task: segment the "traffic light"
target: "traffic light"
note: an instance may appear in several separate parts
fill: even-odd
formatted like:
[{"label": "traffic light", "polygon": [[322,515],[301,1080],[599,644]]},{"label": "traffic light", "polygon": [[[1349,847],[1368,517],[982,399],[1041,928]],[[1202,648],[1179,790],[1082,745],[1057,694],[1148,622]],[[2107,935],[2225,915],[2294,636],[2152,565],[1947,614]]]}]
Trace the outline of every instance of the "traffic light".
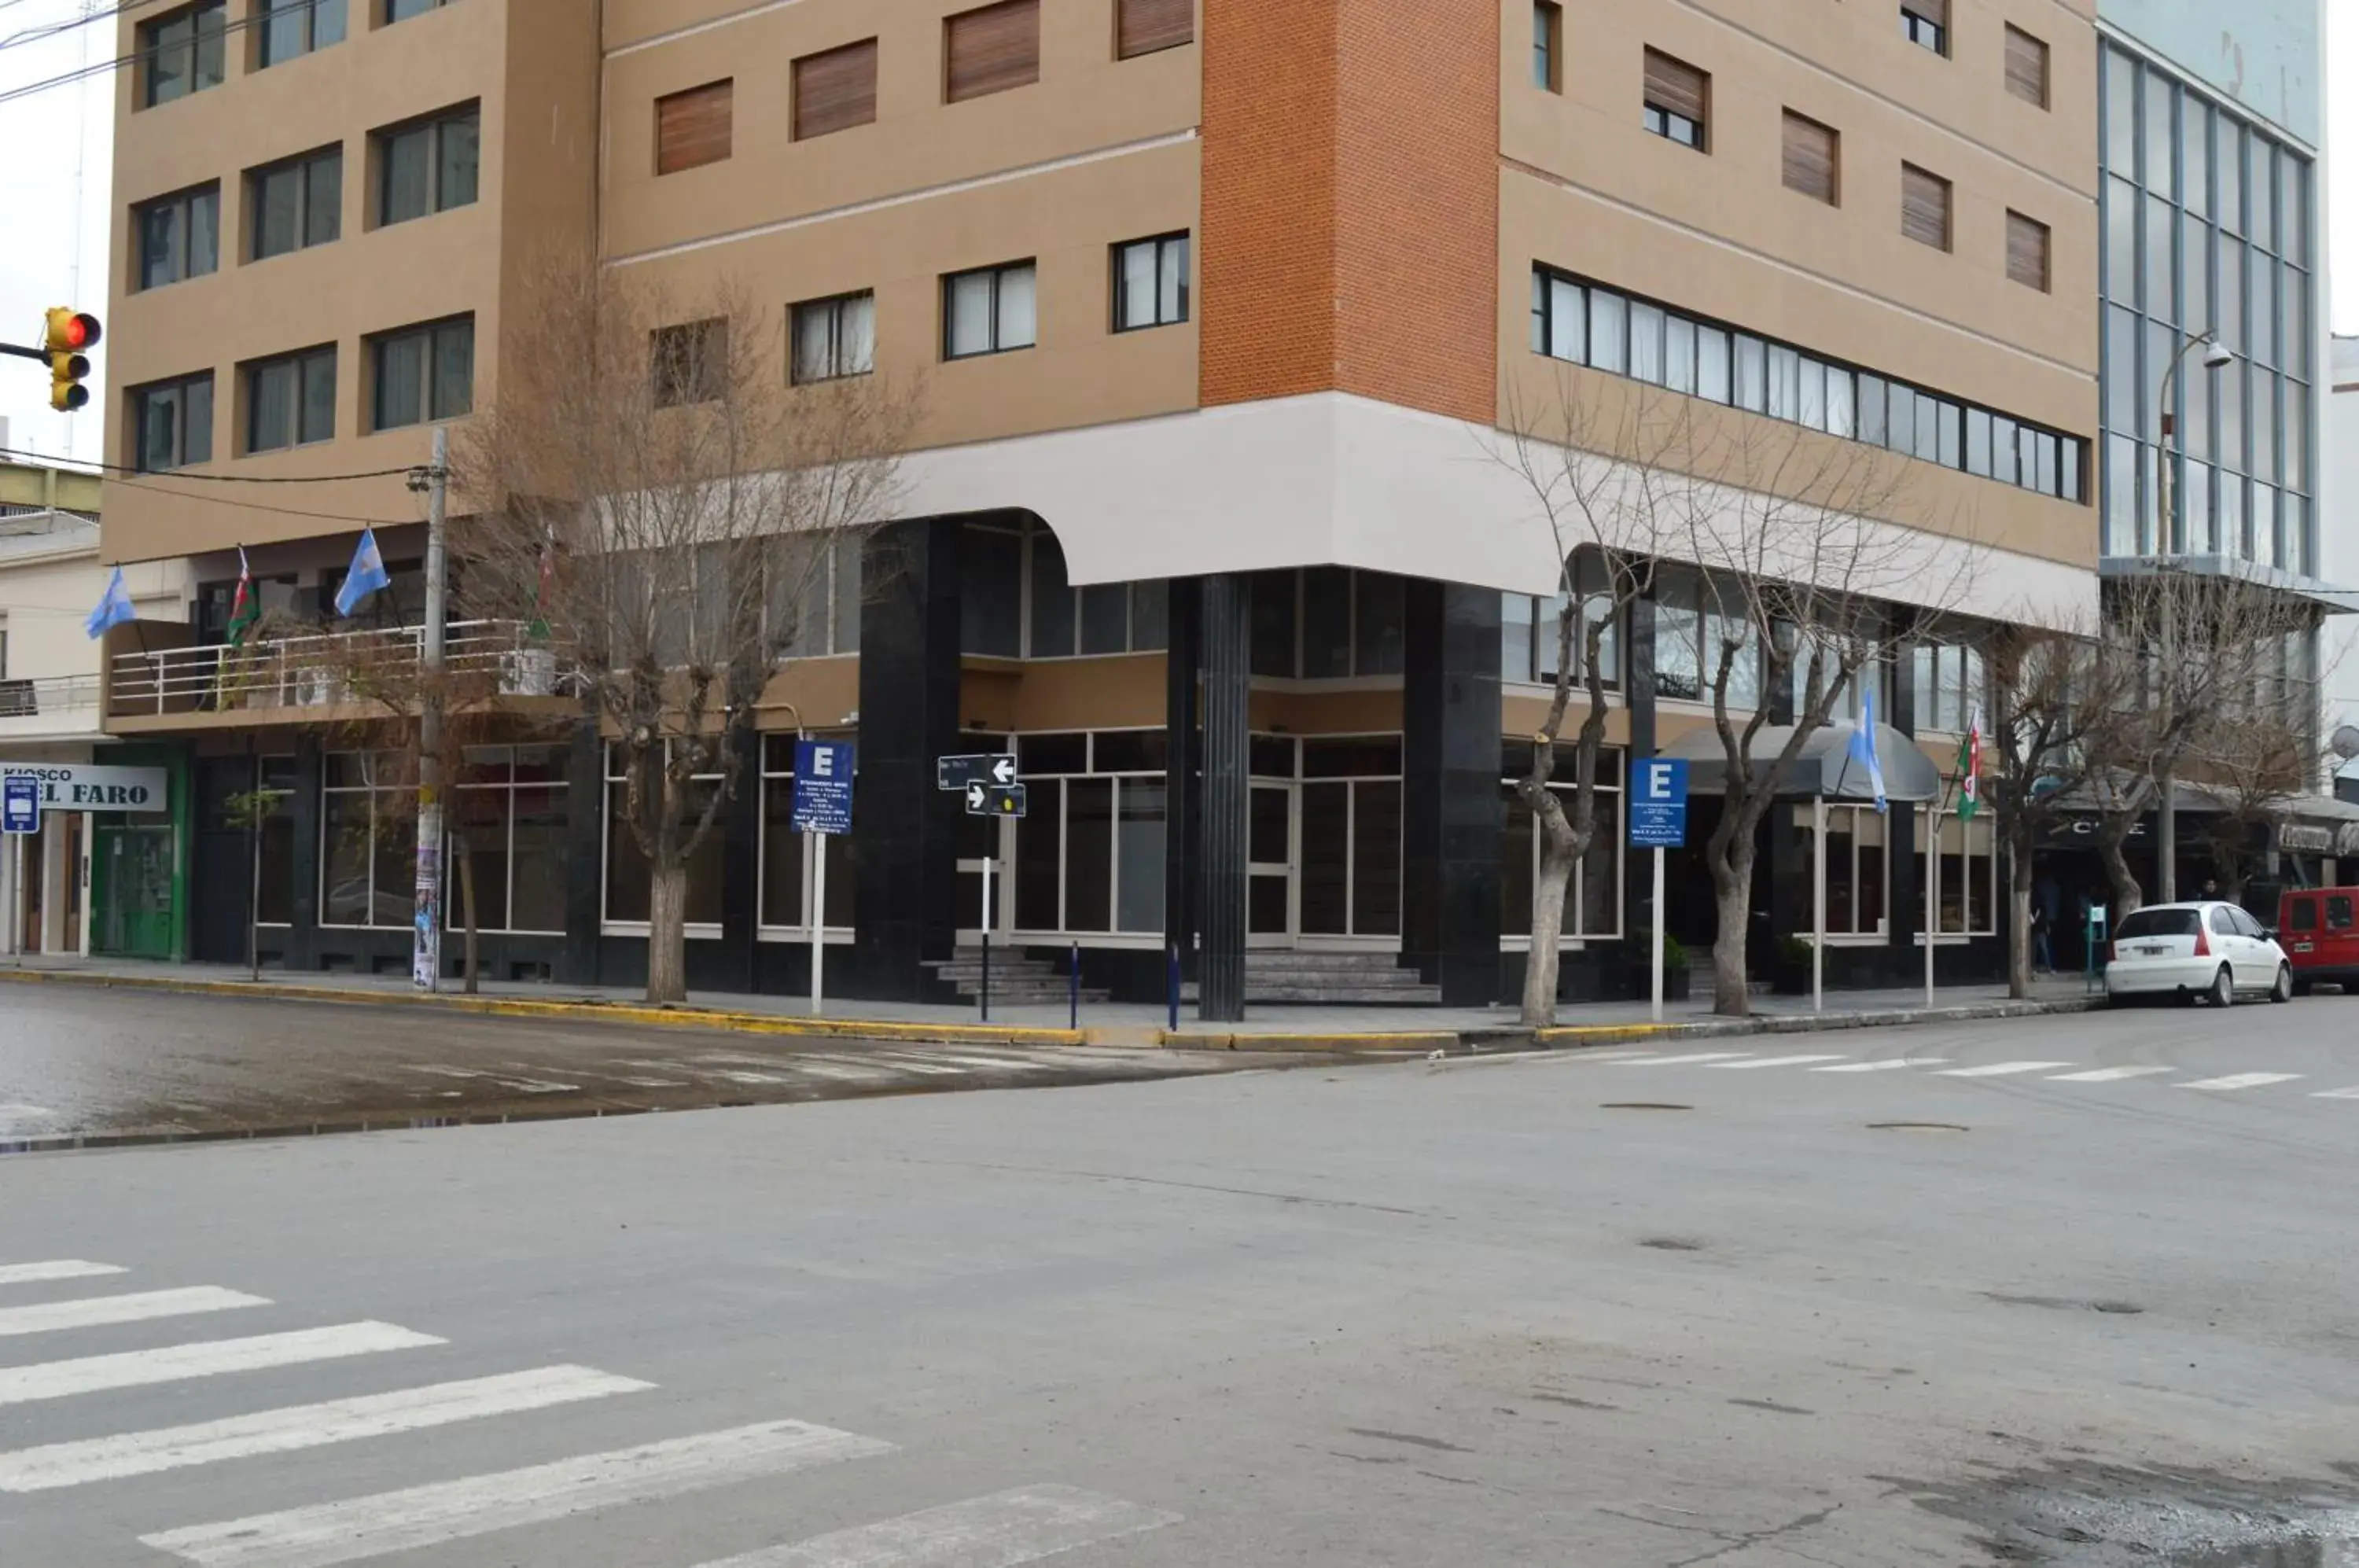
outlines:
[{"label": "traffic light", "polygon": [[83,351],[98,343],[103,332],[98,318],[63,306],[47,310],[44,347],[52,371],[51,407],[59,411],[73,411],[87,405],[90,395],[87,387],[80,384],[91,372],[91,364]]}]

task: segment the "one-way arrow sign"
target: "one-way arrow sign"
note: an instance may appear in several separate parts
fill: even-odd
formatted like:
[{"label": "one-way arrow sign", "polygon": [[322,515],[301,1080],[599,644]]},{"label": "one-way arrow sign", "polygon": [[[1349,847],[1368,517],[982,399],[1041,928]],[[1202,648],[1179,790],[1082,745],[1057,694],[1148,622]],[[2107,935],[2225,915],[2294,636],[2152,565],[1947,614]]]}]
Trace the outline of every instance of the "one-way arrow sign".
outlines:
[{"label": "one-way arrow sign", "polygon": [[947,791],[962,789],[978,781],[1002,786],[1013,786],[1017,780],[1017,758],[1012,754],[969,754],[938,757],[938,789]]},{"label": "one-way arrow sign", "polygon": [[967,784],[965,798],[966,811],[970,814],[1020,818],[1026,815],[1027,790],[1021,783],[996,785],[976,780]]}]

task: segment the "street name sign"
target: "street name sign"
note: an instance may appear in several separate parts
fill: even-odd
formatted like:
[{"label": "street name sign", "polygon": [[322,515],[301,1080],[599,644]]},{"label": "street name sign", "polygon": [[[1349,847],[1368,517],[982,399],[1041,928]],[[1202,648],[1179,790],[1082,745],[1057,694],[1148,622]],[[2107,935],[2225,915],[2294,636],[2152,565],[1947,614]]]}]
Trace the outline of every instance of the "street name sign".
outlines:
[{"label": "street name sign", "polygon": [[27,776],[12,775],[0,781],[0,833],[21,835],[38,833],[40,826],[40,801],[38,782]]},{"label": "street name sign", "polygon": [[976,782],[1000,786],[1012,786],[1017,781],[1017,760],[1014,754],[947,755],[938,758],[938,789],[944,791],[964,790]]}]

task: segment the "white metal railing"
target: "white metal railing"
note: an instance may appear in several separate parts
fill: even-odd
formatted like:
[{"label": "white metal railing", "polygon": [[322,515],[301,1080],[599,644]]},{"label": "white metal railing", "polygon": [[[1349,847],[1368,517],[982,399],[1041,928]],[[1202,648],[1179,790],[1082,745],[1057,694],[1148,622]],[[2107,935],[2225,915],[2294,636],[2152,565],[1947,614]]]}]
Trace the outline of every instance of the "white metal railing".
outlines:
[{"label": "white metal railing", "polygon": [[[211,711],[326,706],[353,699],[353,683],[372,670],[407,670],[422,659],[422,627],[401,627],[277,638],[241,648],[224,645],[120,653],[113,659],[107,713],[114,717]],[[450,623],[446,636],[446,668],[455,672],[495,673],[503,695],[542,696],[555,694],[558,665],[554,649],[529,638],[524,622],[482,620]]]},{"label": "white metal railing", "polygon": [[98,674],[88,674],[0,681],[0,719],[33,717],[79,712],[95,708],[100,701],[101,681]]}]

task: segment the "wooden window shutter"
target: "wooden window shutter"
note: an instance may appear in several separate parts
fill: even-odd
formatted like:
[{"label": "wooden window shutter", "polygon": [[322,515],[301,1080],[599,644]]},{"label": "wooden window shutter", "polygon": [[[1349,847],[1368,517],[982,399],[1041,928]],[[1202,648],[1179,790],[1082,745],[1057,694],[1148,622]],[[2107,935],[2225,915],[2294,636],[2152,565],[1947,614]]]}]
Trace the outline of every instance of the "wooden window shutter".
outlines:
[{"label": "wooden window shutter", "polygon": [[1945,251],[1951,248],[1951,182],[1913,165],[1903,164],[1901,226],[1904,234],[1919,242]]},{"label": "wooden window shutter", "polygon": [[2049,107],[2049,47],[2045,42],[2008,24],[2006,29],[2006,83],[2009,93],[2041,108]]},{"label": "wooden window shutter", "polygon": [[660,176],[726,159],[731,156],[733,81],[723,80],[657,99],[657,137],[656,172]]},{"label": "wooden window shutter", "polygon": [[950,16],[946,22],[946,101],[954,103],[1034,83],[1038,80],[1039,0],[1004,0],[999,4]]},{"label": "wooden window shutter", "polygon": [[2050,288],[2050,231],[2048,225],[2012,211],[2007,213],[2007,269],[2010,279],[2046,293]]},{"label": "wooden window shutter", "polygon": [[1789,110],[1784,113],[1783,181],[1786,187],[1832,205],[1836,204],[1839,137],[1834,129]]},{"label": "wooden window shutter", "polygon": [[875,118],[878,42],[873,38],[797,60],[793,66],[792,137],[800,140],[873,123]]},{"label": "wooden window shutter", "polygon": [[1917,16],[1946,30],[1949,25],[1949,0],[1900,0],[1900,8],[1904,12]]},{"label": "wooden window shutter", "polygon": [[1649,49],[1645,53],[1645,102],[1652,107],[1692,120],[1700,125],[1705,124],[1708,76],[1694,67]]},{"label": "wooden window shutter", "polygon": [[1125,59],[1193,42],[1195,0],[1119,0],[1117,25],[1117,58]]}]

